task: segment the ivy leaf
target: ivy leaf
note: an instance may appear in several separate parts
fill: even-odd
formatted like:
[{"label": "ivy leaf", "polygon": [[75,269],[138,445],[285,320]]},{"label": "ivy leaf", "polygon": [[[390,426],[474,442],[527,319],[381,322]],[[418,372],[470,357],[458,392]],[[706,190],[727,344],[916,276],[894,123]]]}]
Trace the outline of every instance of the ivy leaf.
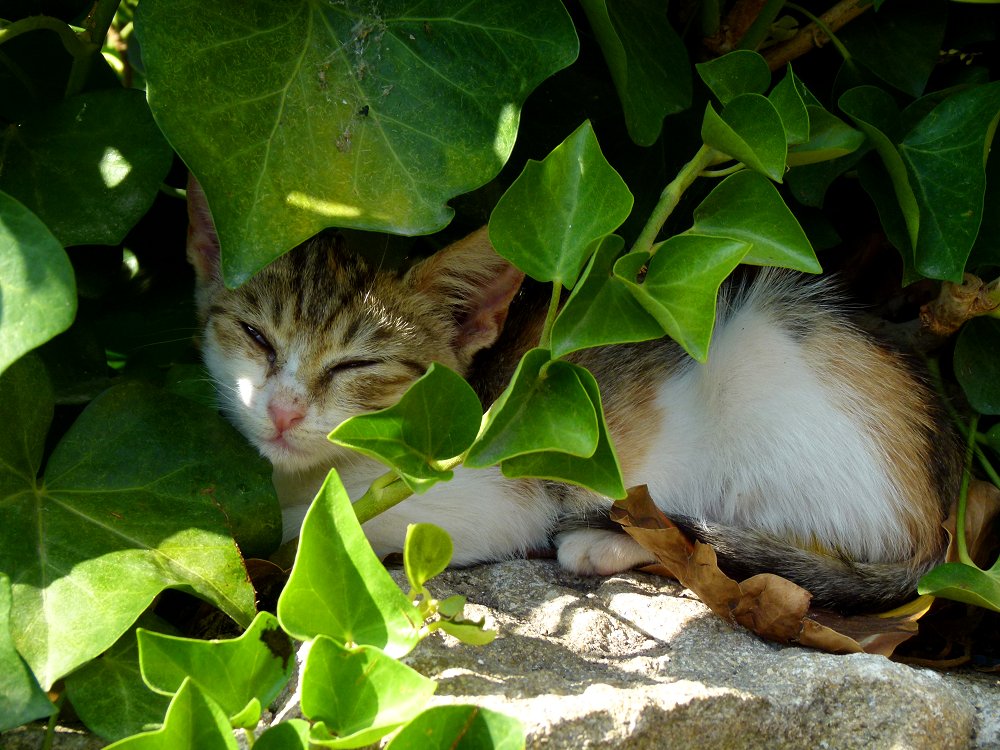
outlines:
[{"label": "ivy leaf", "polygon": [[402,729],[387,746],[385,750],[522,750],[525,745],[524,729],[519,720],[513,717],[480,707],[468,705],[447,705],[434,707],[425,711]]},{"label": "ivy leaf", "polygon": [[273,725],[260,735],[254,745],[254,750],[309,750],[310,723],[301,719],[292,719]]},{"label": "ivy leaf", "polygon": [[[332,442],[354,449],[384,463],[397,472],[410,489],[418,493],[424,492],[437,482],[450,480],[454,472],[438,468],[434,463],[461,455],[472,443],[478,433],[482,417],[482,406],[474,391],[462,377],[445,366],[434,363],[422,377],[415,382],[395,405],[386,409],[353,417],[340,424],[328,437]],[[447,421],[438,418],[442,413],[450,415]]]},{"label": "ivy leaf", "polygon": [[52,453],[42,483],[37,478],[45,434],[53,409],[52,394],[40,364],[24,358],[0,378],[0,418],[6,426],[0,445],[0,506],[7,521],[0,527],[0,568],[14,580],[12,620],[15,642],[44,688],[111,646],[165,587],[183,588],[211,602],[242,624],[248,624],[254,613],[254,595],[221,506],[233,517],[247,519],[237,533],[244,548],[266,553],[276,547],[280,528],[279,510],[268,484],[269,470],[240,435],[214,412],[135,381],[111,388],[87,407]]},{"label": "ivy leaf", "polygon": [[323,635],[345,644],[373,645],[383,649],[391,656],[401,656],[409,652],[419,640],[417,629],[421,622],[418,612],[389,575],[370,547],[358,522],[349,499],[336,472],[331,471],[305,517],[295,563],[277,606],[278,619],[285,631],[300,640],[307,640]]},{"label": "ivy leaf", "polygon": [[1000,612],[1000,559],[988,572],[960,562],[951,562],[942,564],[925,574],[918,583],[918,591],[921,595],[929,594]]},{"label": "ivy leaf", "polygon": [[63,248],[45,225],[29,210],[12,197],[0,191],[0,374],[23,355],[69,327],[75,318],[77,297],[74,272]]},{"label": "ivy leaf", "polygon": [[565,361],[551,359],[548,350],[537,348],[524,354],[508,387],[492,407],[485,428],[470,450],[464,465],[474,468],[484,468],[521,454],[555,450],[586,458],[593,455],[599,440],[599,420],[586,387],[581,381],[575,366]]},{"label": "ivy leaf", "polygon": [[955,346],[954,359],[955,375],[972,407],[978,412],[991,415],[1000,414],[1000,358],[996,355],[1000,350],[1000,320],[992,318],[980,317],[971,320],[962,328]]},{"label": "ivy leaf", "polygon": [[986,183],[985,171],[986,159],[1000,114],[1000,80],[953,94],[936,107],[907,134],[899,146],[899,153],[907,168],[920,209],[919,235],[916,245],[916,269],[927,277],[959,282],[980,226]]},{"label": "ivy leaf", "polygon": [[452,557],[453,551],[453,544],[449,535],[440,527],[427,523],[409,524],[407,530],[403,550],[404,568],[409,581],[414,590],[418,591],[422,590],[426,582],[446,569]]},{"label": "ivy leaf", "polygon": [[27,665],[16,651],[10,630],[10,614],[12,599],[10,579],[0,572],[0,732],[16,727],[35,719],[51,715],[56,710],[39,686]]},{"label": "ivy leaf", "polygon": [[312,645],[303,668],[301,705],[303,714],[315,722],[310,735],[311,744],[334,748],[356,748],[371,744],[417,715],[435,692],[436,683],[370,645],[350,650],[321,635]]},{"label": "ivy leaf", "polygon": [[634,261],[628,254],[616,263],[615,274],[627,283],[639,302],[660,324],[666,332],[700,363],[706,361],[715,319],[716,300],[720,285],[751,250],[751,245],[740,240],[687,233],[672,237],[658,245],[642,284],[634,283]]},{"label": "ivy leaf", "polygon": [[654,0],[618,0],[610,4],[604,0],[582,0],[582,5],[609,69],[622,104],[630,137],[637,145],[648,146],[655,142],[661,131],[664,116],[682,111],[690,106],[692,91],[689,59],[683,43],[668,21],[665,5]]},{"label": "ivy leaf", "polygon": [[780,183],[784,172],[787,150],[785,132],[781,117],[767,98],[759,94],[741,94],[728,102],[720,116],[710,103],[706,108],[701,133],[706,144]]},{"label": "ivy leaf", "polygon": [[522,173],[500,199],[490,218],[490,238],[498,253],[536,280],[558,282],[569,289],[576,283],[594,242],[617,228],[628,217],[634,200],[623,180],[603,156],[590,122],[586,121],[541,162],[529,160]]},{"label": "ivy leaf", "polygon": [[484,623],[480,622],[466,621],[442,620],[438,624],[439,629],[451,635],[465,644],[477,646],[487,645],[497,637],[497,631],[484,629]]},{"label": "ivy leaf", "polygon": [[198,0],[147,0],[135,14],[146,67],[149,103],[165,135],[204,187],[221,241],[223,271],[227,284],[236,286],[277,256],[331,225],[412,235],[432,232],[446,225],[454,214],[445,202],[492,179],[507,160],[515,140],[521,103],[535,86],[576,59],[578,43],[573,25],[561,2],[522,0],[501,5],[482,0],[456,5],[447,2],[333,3],[311,0],[255,5],[251,13],[241,0],[224,0],[206,5]]},{"label": "ivy leaf", "polygon": [[767,63],[759,53],[749,50],[735,50],[721,57],[695,65],[698,74],[719,101],[724,105],[742,94],[763,94],[771,85],[771,72]]},{"label": "ivy leaf", "polygon": [[589,397],[592,409],[598,420],[598,437],[597,446],[589,456],[583,457],[571,455],[559,446],[554,450],[536,451],[507,458],[501,464],[501,472],[509,478],[536,477],[572,483],[586,487],[608,497],[621,498],[626,495],[619,461],[612,445],[604,416],[599,388],[592,374],[584,368],[568,363],[553,362],[570,366]]},{"label": "ivy leaf", "polygon": [[798,222],[770,181],[756,172],[742,171],[724,178],[694,211],[694,223],[688,234],[740,240],[753,246],[741,261],[748,264],[784,267],[811,273],[819,273],[822,269],[810,243]]},{"label": "ivy leaf", "polygon": [[866,139],[862,132],[851,127],[821,107],[807,106],[810,124],[810,132],[808,140],[789,147],[787,162],[789,166],[807,165],[841,158],[856,151],[864,145]]},{"label": "ivy leaf", "polygon": [[188,678],[227,713],[233,726],[251,729],[257,725],[262,708],[270,704],[290,678],[294,666],[293,649],[290,639],[279,627],[276,618],[265,611],[258,614],[247,630],[236,639],[206,641],[162,634],[140,628],[137,634],[140,666],[143,678],[152,689],[163,695],[174,695]]},{"label": "ivy leaf", "polygon": [[75,96],[38,112],[14,127],[7,127],[0,138],[0,190],[5,190],[34,212],[48,227],[63,246],[86,244],[117,245],[149,209],[172,162],[173,154],[152,118],[143,91],[117,88],[93,91]]},{"label": "ivy leaf", "polygon": [[168,631],[173,629],[165,622],[147,612],[107,651],[75,671],[65,679],[66,691],[75,712],[91,731],[111,742],[161,725],[171,698],[152,691],[142,679],[139,663],[139,651],[135,633],[138,626]]},{"label": "ivy leaf", "polygon": [[871,148],[865,142],[861,147],[849,154],[826,161],[810,162],[807,153],[806,163],[802,163],[797,147],[789,150],[788,161],[793,168],[787,173],[786,182],[790,192],[795,199],[806,206],[821,208],[824,203],[826,192],[835,179],[854,167]]},{"label": "ivy leaf", "polygon": [[203,693],[189,680],[185,680],[169,705],[163,727],[155,731],[135,735],[109,745],[105,750],[237,750],[237,744],[226,716],[222,709]]},{"label": "ivy leaf", "polygon": [[557,358],[578,350],[608,344],[644,341],[661,337],[664,333],[659,323],[640,305],[626,285],[612,273],[614,264],[624,245],[623,240],[615,234],[602,239],[590,260],[583,277],[559,313],[552,327],[552,355]]},{"label": "ivy leaf", "polygon": [[793,73],[790,65],[788,65],[786,75],[774,88],[767,97],[781,117],[786,136],[786,142],[790,145],[803,143],[810,139],[810,119],[808,107],[804,97],[808,92],[804,85]]}]

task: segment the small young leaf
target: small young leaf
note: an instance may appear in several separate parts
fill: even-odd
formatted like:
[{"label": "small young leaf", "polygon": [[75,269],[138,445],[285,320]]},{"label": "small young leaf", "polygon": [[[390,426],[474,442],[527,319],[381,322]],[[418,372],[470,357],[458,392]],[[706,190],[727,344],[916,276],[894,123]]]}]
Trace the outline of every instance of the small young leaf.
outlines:
[{"label": "small young leaf", "polygon": [[590,260],[583,277],[561,310],[552,328],[552,356],[562,357],[571,352],[600,345],[643,341],[661,337],[663,333],[661,326],[636,300],[626,285],[613,274],[613,267],[624,243],[618,235],[609,235],[602,240]]},{"label": "small young leaf", "polygon": [[588,120],[558,146],[541,162],[530,160],[521,174],[500,199],[490,218],[490,238],[498,253],[536,280],[558,282],[569,289],[575,284],[586,261],[593,242],[615,230],[628,216],[634,200],[624,182],[604,157]]},{"label": "small young leaf", "polygon": [[540,451],[555,450],[582,457],[592,457],[599,441],[599,421],[587,389],[581,382],[575,367],[566,361],[551,360],[548,350],[534,349],[524,355],[508,387],[494,405],[485,428],[470,450],[464,465],[474,468],[484,468],[518,455]]},{"label": "small young leaf", "polygon": [[425,711],[403,728],[387,746],[385,750],[522,750],[525,745],[524,728],[516,718],[477,706],[465,705],[447,705],[434,707]]},{"label": "small young leaf", "polygon": [[175,694],[185,679],[189,679],[220,706],[231,719],[242,714],[240,722],[233,722],[233,726],[254,728],[260,719],[260,708],[269,704],[288,681],[294,666],[292,643],[271,614],[263,612],[258,614],[245,633],[236,639],[204,641],[161,634],[140,628],[137,635],[140,663],[143,679],[155,691],[166,695]]},{"label": "small young leaf", "polygon": [[701,132],[704,143],[778,182],[782,181],[786,161],[787,147],[784,128],[781,117],[767,98],[758,94],[741,94],[728,103],[720,116],[710,103],[706,108]]},{"label": "small young leaf", "polygon": [[463,613],[466,602],[466,597],[459,595],[452,595],[439,603],[438,608],[438,612],[443,618],[452,619],[457,617]]},{"label": "small young leaf", "polygon": [[278,620],[286,632],[303,641],[324,634],[340,643],[373,645],[383,649],[392,657],[409,653],[418,641],[419,614],[387,572],[370,547],[358,522],[349,499],[336,472],[332,470],[305,517],[295,563],[277,606]]},{"label": "small young leaf", "polygon": [[810,133],[808,140],[790,147],[787,159],[788,164],[793,167],[838,159],[854,152],[865,144],[865,134],[849,126],[823,108],[809,105]]},{"label": "small young leaf", "polygon": [[238,746],[227,718],[222,709],[203,693],[189,680],[185,680],[169,705],[162,728],[123,739],[108,746],[105,750],[237,750]]},{"label": "small young leaf", "polygon": [[558,449],[527,453],[506,459],[501,464],[502,473],[509,478],[536,477],[568,482],[586,487],[608,497],[619,498],[626,495],[619,462],[610,439],[603,411],[599,387],[592,374],[584,368],[568,363],[561,363],[573,368],[578,379],[586,391],[598,420],[599,437],[596,449],[587,457],[578,457]]},{"label": "small young leaf", "polygon": [[785,130],[786,140],[789,145],[805,143],[810,137],[810,117],[806,102],[803,97],[804,85],[796,78],[789,65],[785,76],[774,88],[767,97],[781,118]]},{"label": "small young leaf", "polygon": [[133,89],[114,88],[88,92],[64,100],[0,134],[0,190],[7,191],[40,217],[63,246],[86,244],[117,245],[149,209],[171,164],[174,155],[149,111],[144,92]]},{"label": "small young leaf", "polygon": [[740,240],[753,246],[741,261],[748,264],[784,267],[811,273],[818,273],[822,270],[814,251],[801,227],[771,182],[756,172],[742,171],[728,177],[718,184],[694,211],[694,225],[687,233]]},{"label": "small young leaf", "polygon": [[291,719],[272,726],[262,733],[253,746],[254,750],[309,750],[310,723],[301,719]]},{"label": "small young leaf", "polygon": [[668,21],[666,7],[656,0],[618,0],[610,4],[605,0],[582,0],[581,4],[604,56],[622,104],[630,137],[637,144],[647,146],[655,142],[661,131],[664,116],[684,110],[690,105],[692,90],[690,63],[683,43]]},{"label": "small young leaf", "polygon": [[629,255],[617,261],[615,275],[627,282],[639,302],[692,357],[701,362],[706,361],[715,320],[716,298],[721,284],[752,248],[750,244],[734,239],[704,236],[691,233],[672,237],[659,245],[642,284],[633,282],[634,274],[622,276],[624,271],[632,271]]},{"label": "small young leaf", "polygon": [[469,645],[480,646],[490,643],[496,638],[497,634],[496,630],[486,630],[481,622],[442,620],[438,624],[438,628],[451,635],[462,642]]},{"label": "small young leaf", "polygon": [[995,415],[1000,413],[1000,336],[1000,320],[992,318],[979,317],[971,320],[962,328],[955,346],[954,359],[955,374],[973,408],[983,414]]},{"label": "small young leaf", "polygon": [[66,692],[75,712],[89,729],[106,740],[113,741],[160,726],[171,699],[151,690],[142,679],[139,662],[139,653],[136,631],[137,627],[155,628],[160,632],[173,631],[172,627],[152,614],[144,612],[135,626],[129,629],[115,644],[98,658],[76,670],[65,679]]},{"label": "small young leaf", "polygon": [[395,405],[386,409],[350,418],[339,425],[328,437],[332,442],[352,448],[384,463],[399,473],[404,482],[415,492],[422,493],[439,481],[451,479],[453,472],[436,468],[432,463],[460,455],[471,445],[479,430],[482,417],[482,406],[474,391],[459,374],[435,362],[422,377],[413,384]]},{"label": "small young leaf", "polygon": [[10,614],[12,599],[10,579],[0,572],[0,732],[10,729],[38,718],[50,715],[55,709],[39,686],[27,665],[15,649],[10,630]]},{"label": "small young leaf", "polygon": [[421,711],[436,689],[436,683],[376,648],[365,646],[349,650],[329,638],[319,636],[311,646],[303,669],[301,693],[302,714],[315,721],[309,740],[312,744],[334,748],[357,748],[373,743],[399,726],[409,721]]},{"label": "small young leaf", "polygon": [[403,553],[405,571],[412,587],[418,591],[422,589],[425,583],[445,570],[451,559],[453,551],[453,546],[450,536],[440,527],[427,523],[409,524],[406,534]]},{"label": "small young leaf", "polygon": [[69,327],[75,316],[77,299],[74,272],[65,251],[46,226],[28,209],[9,195],[0,191],[0,374],[23,355]]},{"label": "small young leaf", "polygon": [[1000,560],[988,571],[983,571],[975,567],[958,562],[943,563],[923,576],[918,583],[918,591],[921,595],[928,594],[966,603],[1000,612]]},{"label": "small young leaf", "polygon": [[759,53],[749,50],[736,50],[716,59],[696,64],[697,73],[720,102],[725,105],[738,96],[744,94],[762,94],[770,87],[771,73],[767,63]]}]

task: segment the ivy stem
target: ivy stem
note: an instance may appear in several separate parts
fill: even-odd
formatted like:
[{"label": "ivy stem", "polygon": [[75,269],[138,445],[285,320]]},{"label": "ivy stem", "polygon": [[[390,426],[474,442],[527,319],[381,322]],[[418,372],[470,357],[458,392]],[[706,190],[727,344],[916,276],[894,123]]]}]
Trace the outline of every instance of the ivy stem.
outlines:
[{"label": "ivy stem", "polygon": [[362,497],[352,504],[359,523],[363,524],[411,496],[413,492],[395,472],[390,471],[376,479]]},{"label": "ivy stem", "polygon": [[54,742],[55,730],[61,710],[63,704],[65,700],[65,692],[62,692],[54,702],[55,710],[50,717],[47,723],[45,733],[40,750],[51,750]]},{"label": "ivy stem", "polygon": [[539,341],[539,346],[546,349],[551,349],[551,331],[558,312],[561,299],[562,285],[560,282],[553,282],[553,286],[548,310]]},{"label": "ivy stem", "polygon": [[974,453],[979,415],[975,414],[969,421],[965,461],[965,468],[963,475],[958,503],[956,525],[956,536],[958,559],[964,564],[976,567],[968,552],[965,531],[965,522],[968,491],[971,475],[971,466]]},{"label": "ivy stem", "polygon": [[703,144],[692,160],[682,167],[676,178],[665,187],[649,219],[632,247],[630,252],[651,252],[653,244],[663,226],[679,202],[682,195],[705,169],[729,158],[706,144]]},{"label": "ivy stem", "polygon": [[248,750],[252,749],[256,738],[251,730],[244,727],[243,730],[244,738],[246,742]]},{"label": "ivy stem", "polygon": [[764,6],[737,45],[737,49],[756,50],[766,38],[775,19],[785,5],[785,0],[767,0]]},{"label": "ivy stem", "polygon": [[739,162],[727,168],[718,170],[704,170],[698,174],[700,177],[713,178],[724,177],[746,169],[746,165],[741,162]]},{"label": "ivy stem", "polygon": [[833,30],[823,20],[806,9],[793,2],[787,2],[786,7],[804,16],[813,23],[827,36],[843,58],[845,62],[851,62],[851,54],[835,34]]}]

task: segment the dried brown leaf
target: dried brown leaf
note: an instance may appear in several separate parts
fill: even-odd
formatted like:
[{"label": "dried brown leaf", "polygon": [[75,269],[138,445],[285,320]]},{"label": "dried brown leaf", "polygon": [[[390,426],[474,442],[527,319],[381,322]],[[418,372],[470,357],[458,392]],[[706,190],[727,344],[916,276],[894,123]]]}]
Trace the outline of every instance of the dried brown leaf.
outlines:
[{"label": "dried brown leaf", "polygon": [[[998,542],[992,531],[994,523],[1000,514],[1000,490],[990,482],[972,479],[968,488],[965,525],[967,549],[974,562],[987,569],[995,559],[994,551]],[[942,524],[950,536],[950,543],[947,556],[948,561],[957,561],[957,500],[952,506],[949,516]]]}]

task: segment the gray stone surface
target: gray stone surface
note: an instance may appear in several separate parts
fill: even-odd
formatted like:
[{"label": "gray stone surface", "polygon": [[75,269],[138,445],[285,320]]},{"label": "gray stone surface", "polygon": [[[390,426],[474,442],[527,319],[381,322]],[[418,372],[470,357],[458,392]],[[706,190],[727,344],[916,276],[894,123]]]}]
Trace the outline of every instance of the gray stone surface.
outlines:
[{"label": "gray stone surface", "polygon": [[[1000,750],[1000,675],[937,672],[905,666],[875,655],[834,656],[770,644],[721,620],[677,584],[642,574],[626,574],[603,579],[572,576],[552,561],[511,561],[474,569],[446,571],[428,586],[439,599],[457,592],[469,597],[468,616],[485,618],[501,635],[490,645],[471,648],[440,632],[426,639],[405,661],[440,682],[434,702],[471,702],[518,716],[527,728],[529,749],[614,748],[622,750],[708,748],[866,748],[991,748]],[[289,687],[267,718],[277,720],[300,715],[294,686]],[[0,749],[39,748],[39,733],[0,736]],[[54,747],[90,750],[102,744],[67,744],[68,738]]]}]

